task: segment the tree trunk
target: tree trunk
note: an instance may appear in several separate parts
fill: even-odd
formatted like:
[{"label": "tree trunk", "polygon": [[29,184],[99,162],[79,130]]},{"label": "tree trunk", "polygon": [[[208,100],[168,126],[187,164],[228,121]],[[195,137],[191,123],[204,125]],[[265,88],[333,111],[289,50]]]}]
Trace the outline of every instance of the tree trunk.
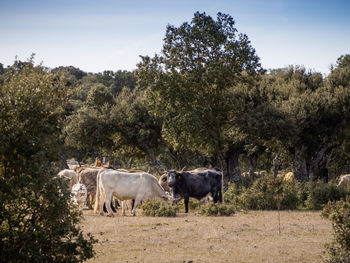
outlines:
[{"label": "tree trunk", "polygon": [[335,137],[338,132],[339,132],[341,125],[339,125],[339,126],[323,145],[322,144],[320,148],[311,160],[310,162],[309,169],[310,180],[314,180],[321,179],[325,182],[328,182],[328,170],[329,164],[333,157],[333,156],[332,152],[333,148],[337,146],[335,143]]},{"label": "tree trunk", "polygon": [[249,170],[249,175],[251,179],[254,179],[256,168],[257,170],[257,163],[258,159],[257,155],[253,154],[255,155],[248,156]]},{"label": "tree trunk", "polygon": [[62,163],[61,168],[64,169],[69,169],[69,166],[68,166],[66,158],[64,154],[60,151],[59,150],[58,155],[58,156],[61,161],[61,165]]},{"label": "tree trunk", "polygon": [[304,145],[300,148],[302,149],[295,149],[294,159],[293,170],[295,178],[300,181],[308,181],[309,178],[308,175],[306,160],[305,154],[306,148]]},{"label": "tree trunk", "polygon": [[230,181],[230,175],[228,167],[228,163],[227,163],[226,159],[220,149],[217,149],[216,151],[217,157],[223,177],[222,178],[222,191],[225,192],[228,188],[228,184]]},{"label": "tree trunk", "polygon": [[276,154],[274,159],[273,160],[273,170],[274,168],[273,172],[274,178],[277,178],[279,169],[279,154]]},{"label": "tree trunk", "polygon": [[179,170],[181,170],[185,165],[185,163],[179,155],[177,151],[170,147],[171,148],[168,148],[171,158],[176,162]]},{"label": "tree trunk", "polygon": [[159,162],[155,157],[151,148],[147,146],[145,146],[146,151],[148,154],[152,165],[155,169],[159,175],[165,174],[164,173],[165,171],[161,166]]},{"label": "tree trunk", "polygon": [[228,167],[228,178],[229,182],[236,182],[240,180],[241,178],[241,173],[239,165],[239,153],[235,152],[235,153],[228,154],[227,158],[226,156],[226,160]]}]

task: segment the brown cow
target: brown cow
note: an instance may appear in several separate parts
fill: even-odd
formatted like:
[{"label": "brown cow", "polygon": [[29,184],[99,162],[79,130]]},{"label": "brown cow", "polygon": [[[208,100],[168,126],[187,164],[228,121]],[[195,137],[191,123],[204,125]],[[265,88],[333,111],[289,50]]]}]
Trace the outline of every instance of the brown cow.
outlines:
[{"label": "brown cow", "polygon": [[171,191],[171,190],[167,183],[167,175],[166,173],[164,174],[160,177],[158,181],[161,186],[164,190],[165,191],[170,193]]},{"label": "brown cow", "polygon": [[286,173],[283,177],[283,182],[293,182],[291,181],[295,180],[295,176],[293,172],[290,172]]},{"label": "brown cow", "polygon": [[89,209],[93,209],[92,204],[94,201],[96,193],[96,181],[98,172],[102,169],[98,168],[86,168],[82,167],[79,169],[78,176],[78,180],[86,186],[88,193],[87,204],[89,208]]}]

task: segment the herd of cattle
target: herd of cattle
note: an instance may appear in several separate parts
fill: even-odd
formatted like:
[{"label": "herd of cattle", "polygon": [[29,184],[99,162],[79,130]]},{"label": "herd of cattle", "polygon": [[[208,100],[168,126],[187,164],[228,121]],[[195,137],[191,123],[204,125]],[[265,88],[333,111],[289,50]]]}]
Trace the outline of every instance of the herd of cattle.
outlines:
[{"label": "herd of cattle", "polygon": [[[92,210],[94,205],[94,212],[102,215],[105,210],[109,216],[113,216],[114,207],[111,205],[113,198],[116,205],[120,200],[122,207],[122,212],[124,216],[126,208],[131,210],[132,215],[136,215],[136,208],[140,203],[148,198],[154,199],[155,198],[173,202],[177,202],[184,198],[186,214],[188,211],[189,198],[192,197],[204,202],[211,200],[215,203],[222,202],[222,174],[220,170],[216,169],[199,168],[189,171],[179,171],[171,170],[163,174],[158,181],[155,176],[141,170],[136,170],[114,169],[99,167],[79,167],[72,169],[66,169],[59,172],[58,176],[66,179],[71,193],[72,201],[78,205],[81,210],[85,204]],[[340,177],[338,186],[350,185],[350,173]],[[288,181],[293,180],[294,174],[290,172],[284,175],[283,181]]]},{"label": "herd of cattle", "polygon": [[99,167],[77,167],[73,170],[69,169],[65,169],[59,172],[58,176],[64,178],[67,182],[71,192],[72,200],[82,210],[86,203],[89,209],[93,209],[92,205],[94,204],[94,212],[102,215],[104,211],[104,203],[109,216],[113,216],[113,212],[114,208],[111,204],[113,199],[121,202],[123,215],[125,215],[125,207],[132,209],[131,213],[135,216],[137,206],[143,201],[147,199],[161,199],[165,201],[177,202],[184,198],[186,214],[188,210],[189,197],[195,198],[199,200],[205,198],[210,200],[209,195],[214,202],[222,202],[222,173],[217,169],[200,168],[190,171],[179,171],[171,170],[162,175],[159,180],[153,175],[141,170],[134,170],[114,169]]}]

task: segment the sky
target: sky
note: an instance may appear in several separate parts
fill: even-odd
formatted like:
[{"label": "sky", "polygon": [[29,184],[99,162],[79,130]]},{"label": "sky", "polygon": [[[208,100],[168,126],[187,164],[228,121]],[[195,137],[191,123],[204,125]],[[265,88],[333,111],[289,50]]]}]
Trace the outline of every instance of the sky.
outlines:
[{"label": "sky", "polygon": [[339,56],[350,53],[350,0],[190,0],[127,0],[101,0],[97,1],[83,0],[0,0],[0,62],[5,66],[12,65],[16,58],[23,61],[29,59],[32,53],[35,53],[35,62],[51,68],[62,66],[73,66],[87,72],[102,72],[106,70],[134,70],[140,61],[140,55],[152,57],[161,52],[167,24],[179,27],[182,23],[191,21],[195,12],[204,12],[215,19],[218,12],[229,14],[234,18],[238,32],[246,34],[261,60],[262,66],[266,69],[282,68],[291,65],[304,66],[306,69],[326,75]]}]

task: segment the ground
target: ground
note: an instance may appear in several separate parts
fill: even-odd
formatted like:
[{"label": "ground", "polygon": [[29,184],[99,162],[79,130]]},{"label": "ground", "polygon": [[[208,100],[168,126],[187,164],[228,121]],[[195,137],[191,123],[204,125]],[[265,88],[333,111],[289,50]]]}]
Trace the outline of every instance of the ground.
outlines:
[{"label": "ground", "polygon": [[96,257],[87,262],[160,262],[164,263],[177,262],[234,262],[238,263],[259,262],[322,262],[325,255],[325,243],[331,242],[332,236],[331,222],[321,217],[320,212],[300,211],[281,211],[280,216],[280,233],[279,228],[278,211],[258,211],[238,212],[234,215],[229,217],[212,217],[202,216],[192,212],[188,214],[180,213],[175,218],[153,217],[143,217],[140,210],[137,210],[137,217],[121,216],[119,211],[114,218],[96,215],[90,210],[84,210],[81,224],[85,232],[90,232],[100,241],[95,245]]}]

